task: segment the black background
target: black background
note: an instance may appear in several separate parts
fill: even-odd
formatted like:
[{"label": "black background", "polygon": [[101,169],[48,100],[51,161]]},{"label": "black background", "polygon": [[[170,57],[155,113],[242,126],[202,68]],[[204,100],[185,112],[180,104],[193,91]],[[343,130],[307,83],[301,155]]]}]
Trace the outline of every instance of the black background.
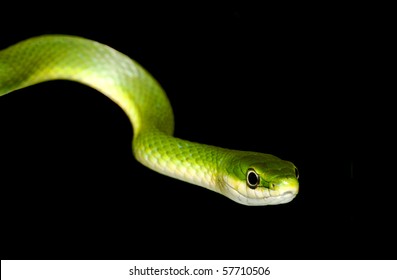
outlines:
[{"label": "black background", "polygon": [[35,35],[60,33],[82,36],[107,44],[138,61],[161,83],[170,98],[176,118],[176,137],[236,149],[270,153],[294,162],[300,171],[300,193],[291,203],[277,206],[249,207],[237,204],[215,193],[150,171],[134,160],[131,150],[132,128],[123,111],[103,95],[85,86],[65,81],[47,82],[0,98],[0,152],[2,223],[2,258],[23,259],[197,259],[376,259],[395,258],[395,206],[392,198],[394,179],[388,168],[393,166],[377,157],[392,154],[388,149],[394,127],[385,125],[393,113],[384,97],[382,67],[378,65],[383,42],[370,12],[363,13],[360,8],[302,7],[242,7],[241,3],[220,7],[211,6],[141,7],[123,4],[87,9],[70,4],[47,8],[26,7],[21,15],[16,7],[9,7],[0,36],[0,49]]}]

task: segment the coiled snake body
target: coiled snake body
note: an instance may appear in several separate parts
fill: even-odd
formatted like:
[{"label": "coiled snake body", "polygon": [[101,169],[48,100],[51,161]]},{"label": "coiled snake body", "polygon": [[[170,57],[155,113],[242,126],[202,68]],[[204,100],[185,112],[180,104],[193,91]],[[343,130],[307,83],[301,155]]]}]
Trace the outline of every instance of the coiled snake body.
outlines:
[{"label": "coiled snake body", "polygon": [[28,39],[10,47],[0,51],[0,96],[19,89],[42,82],[59,79],[71,80],[85,84],[97,90],[107,96],[122,108],[132,123],[134,132],[132,148],[135,158],[144,165],[157,172],[218,192],[239,203],[247,205],[264,205],[288,203],[297,195],[299,189],[297,169],[291,162],[282,160],[272,155],[253,152],[237,151],[188,141],[173,137],[174,118],[171,106],[164,91],[151,75],[136,62],[112,48],[94,41],[78,37],[62,35],[45,35]]}]

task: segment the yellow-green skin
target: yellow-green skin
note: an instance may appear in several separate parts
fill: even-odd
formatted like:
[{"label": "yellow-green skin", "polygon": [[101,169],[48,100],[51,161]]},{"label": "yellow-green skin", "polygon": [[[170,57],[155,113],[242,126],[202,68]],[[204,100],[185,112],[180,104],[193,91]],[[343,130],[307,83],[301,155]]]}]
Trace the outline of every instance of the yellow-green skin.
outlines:
[{"label": "yellow-green skin", "polygon": [[[138,64],[126,56],[107,46],[94,41],[72,36],[58,35],[46,35],[25,40],[0,52],[0,96],[21,88],[49,80],[62,79],[76,81],[94,88],[110,98],[124,110],[132,123],[134,132],[133,143],[133,152],[136,159],[144,165],[160,173],[194,184],[198,185],[222,194],[239,203],[247,205],[264,205],[286,203],[290,201],[297,195],[299,187],[295,167],[292,163],[267,154],[237,151],[191,142],[173,137],[174,118],[171,106],[164,91],[151,75]],[[248,187],[247,171],[252,170],[260,177],[255,187]]]}]

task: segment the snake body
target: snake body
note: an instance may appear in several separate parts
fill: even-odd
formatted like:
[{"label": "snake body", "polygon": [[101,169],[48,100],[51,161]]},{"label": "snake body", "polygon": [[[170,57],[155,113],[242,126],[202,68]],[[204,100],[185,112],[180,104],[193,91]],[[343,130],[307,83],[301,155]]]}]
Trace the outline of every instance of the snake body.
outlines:
[{"label": "snake body", "polygon": [[196,143],[173,137],[174,117],[171,105],[164,91],[152,76],[136,62],[123,54],[103,44],[79,37],[63,35],[45,35],[28,39],[0,51],[0,96],[19,89],[45,81],[61,79],[76,81],[94,88],[108,97],[121,107],[131,121],[133,128],[132,150],[136,159],[149,168],[162,174],[194,184],[222,194],[239,203],[247,205],[262,205],[289,203],[297,194],[299,189],[297,169],[291,162],[282,160],[272,155],[253,152],[245,152]]}]

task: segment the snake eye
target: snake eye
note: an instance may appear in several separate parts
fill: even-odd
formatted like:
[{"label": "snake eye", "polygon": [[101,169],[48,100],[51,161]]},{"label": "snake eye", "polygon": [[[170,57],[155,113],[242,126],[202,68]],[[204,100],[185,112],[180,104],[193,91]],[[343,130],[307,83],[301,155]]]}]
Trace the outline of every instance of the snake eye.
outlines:
[{"label": "snake eye", "polygon": [[246,179],[248,187],[252,188],[250,189],[255,189],[258,185],[260,181],[260,178],[258,174],[253,169],[249,169],[247,173],[247,175]]},{"label": "snake eye", "polygon": [[299,179],[299,173],[297,168],[295,166],[295,175],[296,179]]}]

